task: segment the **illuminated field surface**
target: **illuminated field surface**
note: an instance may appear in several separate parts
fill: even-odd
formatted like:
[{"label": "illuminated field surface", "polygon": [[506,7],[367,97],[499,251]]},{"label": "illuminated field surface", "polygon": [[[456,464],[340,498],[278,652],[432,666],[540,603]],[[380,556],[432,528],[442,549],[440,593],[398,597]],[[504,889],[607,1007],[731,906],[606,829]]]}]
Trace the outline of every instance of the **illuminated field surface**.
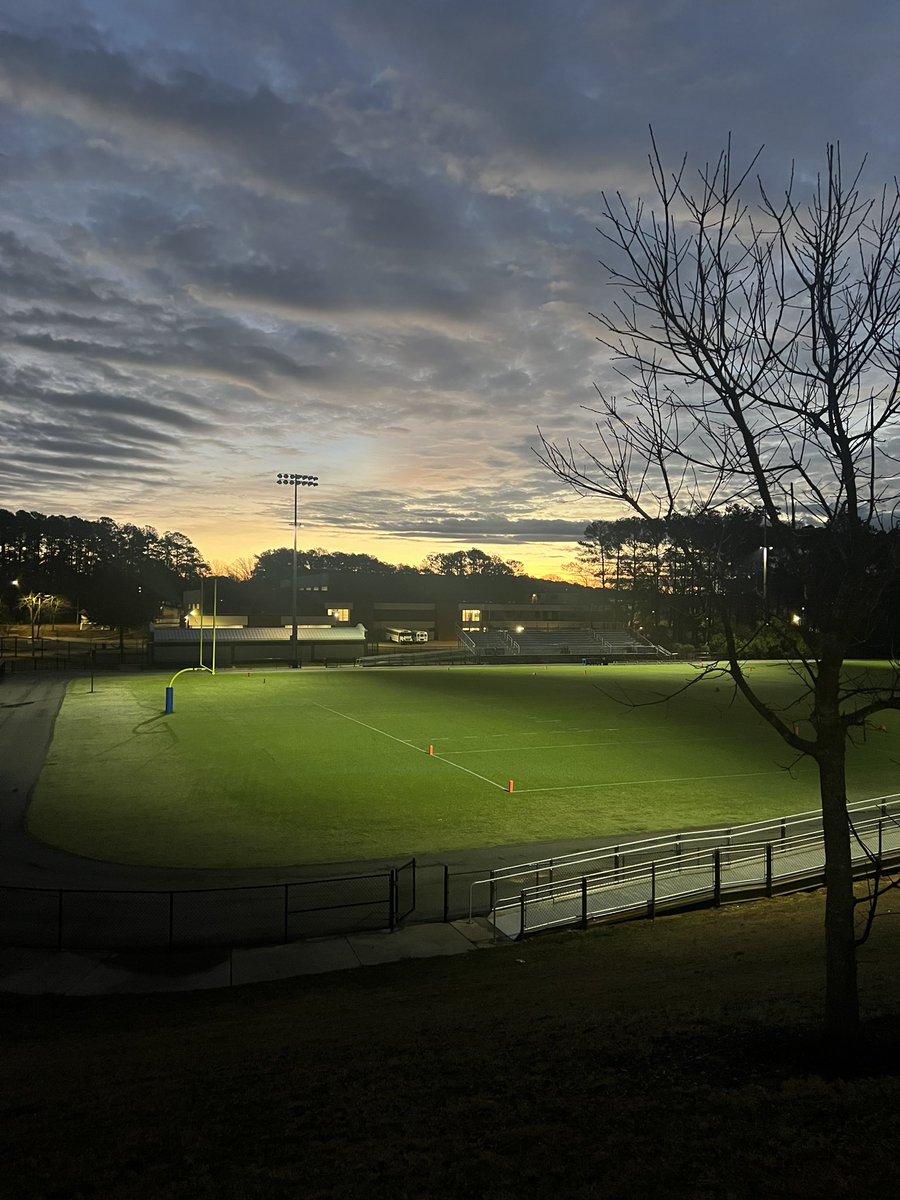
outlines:
[{"label": "illuminated field surface", "polygon": [[[452,669],[288,671],[184,675],[176,682],[174,714],[163,715],[166,678],[148,675],[102,679],[93,696],[82,679],[71,684],[29,813],[30,831],[46,842],[89,857],[151,865],[225,867],[324,863],[501,845],[734,824],[818,807],[815,765],[794,755],[723,681],[704,680],[665,704],[645,704],[677,690],[693,675],[684,665],[612,667],[456,667]],[[850,800],[899,790],[900,716],[888,712],[849,755]],[[759,664],[752,676],[793,724],[798,681],[787,666]]]}]

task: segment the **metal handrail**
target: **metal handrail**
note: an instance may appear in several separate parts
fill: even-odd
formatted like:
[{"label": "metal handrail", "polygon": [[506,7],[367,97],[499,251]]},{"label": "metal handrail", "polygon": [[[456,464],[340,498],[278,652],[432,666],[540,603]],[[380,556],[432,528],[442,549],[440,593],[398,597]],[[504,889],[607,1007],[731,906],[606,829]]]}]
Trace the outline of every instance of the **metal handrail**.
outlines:
[{"label": "metal handrail", "polygon": [[[548,871],[556,872],[608,858],[651,854],[655,856],[668,845],[676,856],[699,849],[705,841],[710,848],[721,846],[749,845],[743,839],[754,833],[762,835],[768,831],[777,832],[779,841],[789,840],[787,830],[801,824],[812,824],[821,829],[821,809],[815,809],[792,815],[730,827],[717,827],[667,834],[551,857],[496,868],[485,878],[473,881],[470,887],[470,920],[473,912],[474,890],[478,887],[495,887],[500,882]],[[892,807],[900,820],[900,793],[896,793],[848,803],[848,810],[851,814],[880,806],[883,819],[889,817],[888,807]],[[772,839],[761,836],[760,844]]]},{"label": "metal handrail", "polygon": [[[768,853],[781,858],[822,846],[821,811],[815,810],[797,815],[725,829],[690,831],[674,835],[664,835],[610,847],[503,867],[469,885],[469,921],[473,919],[476,887],[491,887],[490,912],[497,913],[521,905],[523,914],[529,901],[570,896],[585,886],[596,889],[616,882],[621,886],[645,880],[652,871],[662,878],[700,868],[705,858],[725,854],[729,870]],[[865,845],[865,834],[877,828],[879,849],[882,845],[884,825],[900,829],[900,795],[893,794],[851,803],[848,808],[852,815],[873,814],[853,823],[861,844],[856,859],[873,854]],[[519,880],[532,874],[536,882],[506,897],[497,895],[498,884]],[[576,873],[572,868],[613,859],[613,864],[594,871]],[[549,872],[552,878],[541,883],[539,875]],[[776,838],[759,835],[778,833]],[[815,826],[800,832],[800,826]],[[624,863],[626,850],[631,861]]]},{"label": "metal handrail", "polygon": [[[808,835],[773,846],[769,843],[706,852],[685,870],[675,863],[652,863],[621,872],[600,872],[577,881],[571,880],[523,889],[519,896],[498,906],[497,913],[516,907],[521,912],[519,936],[541,928],[578,923],[586,919],[644,909],[651,905],[712,897],[717,904],[722,892],[764,888],[769,895],[773,886],[820,876],[824,866],[822,839]],[[852,857],[856,864],[880,856],[883,848],[896,856],[900,851],[900,840],[883,847],[884,817],[866,824]],[[531,905],[549,902],[557,905],[577,898],[581,900],[577,913],[529,925],[527,919]],[[588,908],[587,897],[615,888],[620,892],[614,903]],[[740,877],[741,867],[751,862],[762,867],[756,878]],[[863,836],[877,834],[876,849],[865,845]],[[673,889],[671,882],[680,878],[687,882]],[[644,895],[635,898],[634,892],[643,888]],[[897,823],[888,818],[886,823],[896,829]]]}]

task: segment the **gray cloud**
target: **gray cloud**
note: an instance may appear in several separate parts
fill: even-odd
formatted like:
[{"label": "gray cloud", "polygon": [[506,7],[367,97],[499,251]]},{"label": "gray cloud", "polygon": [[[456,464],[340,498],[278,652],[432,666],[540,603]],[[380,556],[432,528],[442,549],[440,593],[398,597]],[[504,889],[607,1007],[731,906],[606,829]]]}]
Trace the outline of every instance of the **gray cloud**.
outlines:
[{"label": "gray cloud", "polygon": [[709,157],[733,129],[739,154],[766,142],[766,177],[783,179],[792,156],[808,179],[827,140],[840,137],[849,160],[871,151],[871,178],[891,177],[896,166],[898,81],[894,61],[900,11],[883,0],[850,11],[836,0],[782,0],[747,6],[672,1],[486,5],[480,0],[418,2],[238,0],[44,0],[0,15],[0,293],[4,350],[0,386],[3,506],[69,509],[74,478],[85,513],[184,529],[213,558],[248,554],[285,533],[270,476],[286,466],[319,472],[323,484],[305,512],[323,544],[333,538],[494,543],[514,557],[575,541],[597,507],[566,492],[534,459],[535,427],[578,441],[591,433],[592,381],[618,386],[588,313],[610,301],[595,226],[601,186],[631,195],[646,185],[647,125],[653,122],[667,155]]}]

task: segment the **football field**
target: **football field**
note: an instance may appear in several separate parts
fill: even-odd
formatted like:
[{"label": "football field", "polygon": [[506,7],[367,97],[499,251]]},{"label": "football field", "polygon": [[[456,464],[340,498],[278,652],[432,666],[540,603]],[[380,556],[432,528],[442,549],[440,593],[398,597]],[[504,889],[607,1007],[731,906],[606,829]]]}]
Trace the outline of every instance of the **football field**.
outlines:
[{"label": "football field", "polygon": [[[505,667],[236,671],[182,674],[174,687],[175,712],[163,714],[166,676],[150,674],[101,678],[93,695],[82,678],[71,683],[28,815],[30,832],[51,844],[94,858],[161,866],[210,867],[288,866],[440,852],[525,842],[593,838],[735,824],[818,807],[815,764],[797,758],[724,680],[706,679],[664,703],[696,673],[684,664],[621,667]],[[900,719],[889,712],[849,755],[850,800],[897,791]],[[752,669],[756,683],[792,724],[799,721],[797,678],[784,664],[760,664]]]}]

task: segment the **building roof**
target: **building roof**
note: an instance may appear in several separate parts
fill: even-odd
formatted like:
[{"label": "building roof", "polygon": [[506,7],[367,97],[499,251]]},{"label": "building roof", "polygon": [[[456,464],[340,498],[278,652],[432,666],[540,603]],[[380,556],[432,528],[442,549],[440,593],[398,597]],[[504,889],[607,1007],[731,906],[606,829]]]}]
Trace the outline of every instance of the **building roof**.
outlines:
[{"label": "building roof", "polygon": [[[289,642],[291,637],[291,626],[281,627],[216,627],[217,643],[239,643]],[[310,644],[366,642],[366,631],[363,625],[334,627],[326,626],[297,626],[297,642]],[[154,644],[183,644],[198,643],[202,632],[203,642],[211,642],[213,633],[212,625],[206,625],[201,629],[156,628],[152,634]]]}]

